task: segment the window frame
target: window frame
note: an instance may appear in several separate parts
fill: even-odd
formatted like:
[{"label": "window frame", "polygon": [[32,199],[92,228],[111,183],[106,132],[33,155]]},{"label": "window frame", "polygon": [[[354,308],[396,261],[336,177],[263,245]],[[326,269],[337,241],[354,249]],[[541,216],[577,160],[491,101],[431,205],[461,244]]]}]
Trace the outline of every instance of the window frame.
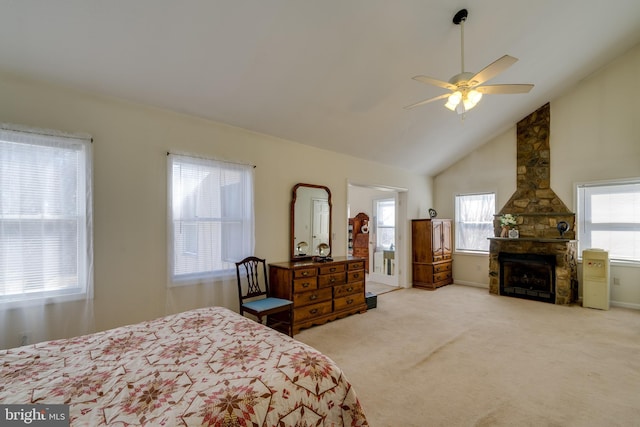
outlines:
[{"label": "window frame", "polygon": [[385,209],[381,206],[391,204],[393,205],[394,214],[396,213],[396,201],[394,197],[388,197],[384,198],[375,199],[374,201],[375,223],[374,221],[375,229],[376,241],[375,250],[390,250],[381,245],[381,230],[388,229],[393,229],[393,240],[392,244],[395,248],[396,242],[396,224],[397,220],[395,216],[394,217],[394,225],[385,225],[381,223],[380,216],[379,214],[381,209]]},{"label": "window frame", "polygon": [[[633,178],[606,180],[583,182],[576,183],[574,187],[575,192],[576,232],[578,243],[578,260],[582,262],[582,253],[584,249],[592,248],[590,231],[636,231],[640,232],[640,223],[624,223],[616,222],[600,223],[596,228],[588,225],[592,224],[589,220],[592,210],[591,203],[587,203],[587,193],[591,193],[591,195],[602,194],[611,194],[605,189],[620,189],[624,192],[636,193],[631,189],[623,189],[627,186],[640,186],[640,177]],[[609,251],[609,259],[612,264],[640,267],[640,259],[617,258],[611,253],[610,248],[600,248]]]},{"label": "window frame", "polygon": [[[50,150],[63,150],[77,156],[77,169],[74,174],[77,180],[74,185],[75,202],[73,209],[65,208],[57,213],[44,210],[31,215],[21,214],[7,216],[0,210],[0,227],[8,222],[39,224],[45,229],[47,224],[74,222],[75,226],[67,229],[75,229],[74,238],[76,245],[60,248],[56,246],[46,245],[47,251],[40,254],[44,257],[61,259],[71,256],[75,259],[71,277],[75,279],[75,286],[47,288],[45,283],[40,284],[41,289],[6,295],[0,294],[0,308],[12,308],[25,307],[47,303],[59,303],[93,298],[93,182],[92,139],[88,135],[70,134],[53,130],[47,130],[15,125],[3,124],[0,128],[0,142],[30,146],[35,151],[39,146],[50,159]],[[47,189],[34,184],[29,189],[29,196],[35,188],[37,200],[48,200],[43,195]],[[62,169],[67,166],[58,162],[50,162],[48,169],[40,168],[41,172],[56,166]],[[22,274],[29,273],[22,268]],[[21,236],[21,241],[29,237]],[[31,166],[39,166],[32,162]],[[40,262],[46,264],[44,258]],[[62,280],[62,276],[55,276]]]},{"label": "window frame", "polygon": [[[486,191],[482,192],[464,193],[454,195],[454,253],[458,253],[470,255],[476,254],[479,255],[488,255],[490,251],[488,238],[493,236],[493,231],[487,237],[487,245],[486,249],[481,249],[459,248],[459,234],[463,227],[459,226],[462,222],[459,217],[460,213],[460,198],[463,197],[478,196],[489,195],[493,196],[493,213],[491,216],[491,221],[486,223],[490,225],[491,230],[493,230],[493,219],[497,210],[496,205],[497,199],[497,195],[495,191]],[[484,222],[476,222],[480,224]]]},{"label": "window frame", "polygon": [[[235,262],[253,254],[255,241],[254,228],[255,203],[254,196],[254,166],[189,155],[167,153],[168,223],[168,287],[198,284],[213,280],[235,276]],[[188,194],[174,191],[174,174],[179,163],[188,167],[210,169],[214,174],[223,171],[243,175],[239,182],[225,185],[218,184],[214,192],[208,191],[205,179],[198,183],[198,188],[192,188],[192,194],[201,191],[216,200],[216,208],[222,210],[215,213],[198,204],[197,199]],[[212,263],[210,269],[197,268],[193,272],[177,273],[178,257],[191,263],[203,262],[197,259],[208,254],[212,256],[217,253],[221,256]],[[228,244],[227,236],[236,236],[232,226],[240,225],[240,234],[249,238],[241,244],[240,256],[235,257],[230,254],[238,251],[238,247]],[[194,213],[183,215],[183,208],[178,208],[179,215],[174,207],[174,199],[178,194],[182,194],[183,206]],[[179,228],[189,229],[189,236],[185,235],[184,246],[178,248],[179,242],[176,238]],[[212,230],[217,230],[209,235],[202,235],[202,230],[193,235],[192,227],[208,227]],[[238,192],[246,196],[239,200],[234,200]],[[232,188],[232,184],[240,184],[241,188]],[[240,205],[233,204],[232,208],[224,208],[234,202]],[[194,251],[193,242],[198,246]]]}]

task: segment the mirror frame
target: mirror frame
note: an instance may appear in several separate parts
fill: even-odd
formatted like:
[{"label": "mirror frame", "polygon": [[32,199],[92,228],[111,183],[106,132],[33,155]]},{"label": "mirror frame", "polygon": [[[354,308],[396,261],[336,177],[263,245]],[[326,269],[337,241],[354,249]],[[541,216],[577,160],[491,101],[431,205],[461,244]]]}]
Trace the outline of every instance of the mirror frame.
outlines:
[{"label": "mirror frame", "polygon": [[329,257],[333,251],[332,242],[332,203],[331,192],[328,187],[321,185],[298,183],[292,188],[292,196],[290,210],[290,259],[293,261],[312,259],[316,255],[312,254],[302,256],[295,256],[295,205],[297,198],[297,190],[302,187],[305,188],[313,188],[325,190],[327,195],[329,210],[329,223],[328,227],[329,231],[328,244],[330,248]]}]

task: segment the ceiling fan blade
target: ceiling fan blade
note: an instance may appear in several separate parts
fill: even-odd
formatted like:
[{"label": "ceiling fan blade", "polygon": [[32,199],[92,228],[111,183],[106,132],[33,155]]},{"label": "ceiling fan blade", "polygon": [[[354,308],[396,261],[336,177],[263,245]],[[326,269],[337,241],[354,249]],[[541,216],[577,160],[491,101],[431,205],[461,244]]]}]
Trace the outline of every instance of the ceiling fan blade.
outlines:
[{"label": "ceiling fan blade", "polygon": [[411,109],[431,102],[449,97],[452,94],[448,93],[433,98],[427,99],[411,105],[403,107],[405,108],[403,109]]},{"label": "ceiling fan blade", "polygon": [[494,85],[479,86],[474,89],[479,92],[485,94],[516,94],[527,93],[535,86],[532,84],[500,84]]},{"label": "ceiling fan blade", "polygon": [[414,76],[413,79],[424,83],[433,85],[454,91],[458,89],[457,88],[456,86],[450,83],[444,81],[429,77],[421,75],[417,75],[419,76]]},{"label": "ceiling fan blade", "polygon": [[469,84],[472,86],[476,86],[485,82],[491,79],[504,71],[516,62],[518,61],[518,59],[508,55],[503,56],[486,67],[469,79]]}]

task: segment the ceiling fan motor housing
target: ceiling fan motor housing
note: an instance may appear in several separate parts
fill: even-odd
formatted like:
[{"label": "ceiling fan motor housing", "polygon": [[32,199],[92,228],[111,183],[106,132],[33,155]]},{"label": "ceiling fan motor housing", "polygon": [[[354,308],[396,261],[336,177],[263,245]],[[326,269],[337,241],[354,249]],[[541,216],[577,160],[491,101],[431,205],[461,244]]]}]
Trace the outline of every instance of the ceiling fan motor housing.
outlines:
[{"label": "ceiling fan motor housing", "polygon": [[449,83],[455,85],[459,87],[469,87],[474,85],[472,81],[469,80],[475,75],[475,74],[471,72],[464,72],[456,75],[452,77],[449,81]]},{"label": "ceiling fan motor housing", "polygon": [[462,9],[456,13],[453,19],[453,23],[457,25],[458,25],[464,21],[466,21],[467,15],[468,17],[468,13],[467,9]]}]

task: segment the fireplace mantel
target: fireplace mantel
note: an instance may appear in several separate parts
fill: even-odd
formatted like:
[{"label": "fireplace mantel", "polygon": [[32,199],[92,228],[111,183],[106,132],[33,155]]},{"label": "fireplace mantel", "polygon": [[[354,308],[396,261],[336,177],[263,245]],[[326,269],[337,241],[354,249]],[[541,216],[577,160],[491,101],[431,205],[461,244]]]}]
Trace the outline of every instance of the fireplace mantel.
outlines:
[{"label": "fireplace mantel", "polygon": [[500,241],[526,241],[530,242],[553,243],[564,243],[577,241],[572,239],[554,238],[535,238],[521,237],[517,238],[497,237],[491,237],[487,239],[491,241],[493,240]]}]

